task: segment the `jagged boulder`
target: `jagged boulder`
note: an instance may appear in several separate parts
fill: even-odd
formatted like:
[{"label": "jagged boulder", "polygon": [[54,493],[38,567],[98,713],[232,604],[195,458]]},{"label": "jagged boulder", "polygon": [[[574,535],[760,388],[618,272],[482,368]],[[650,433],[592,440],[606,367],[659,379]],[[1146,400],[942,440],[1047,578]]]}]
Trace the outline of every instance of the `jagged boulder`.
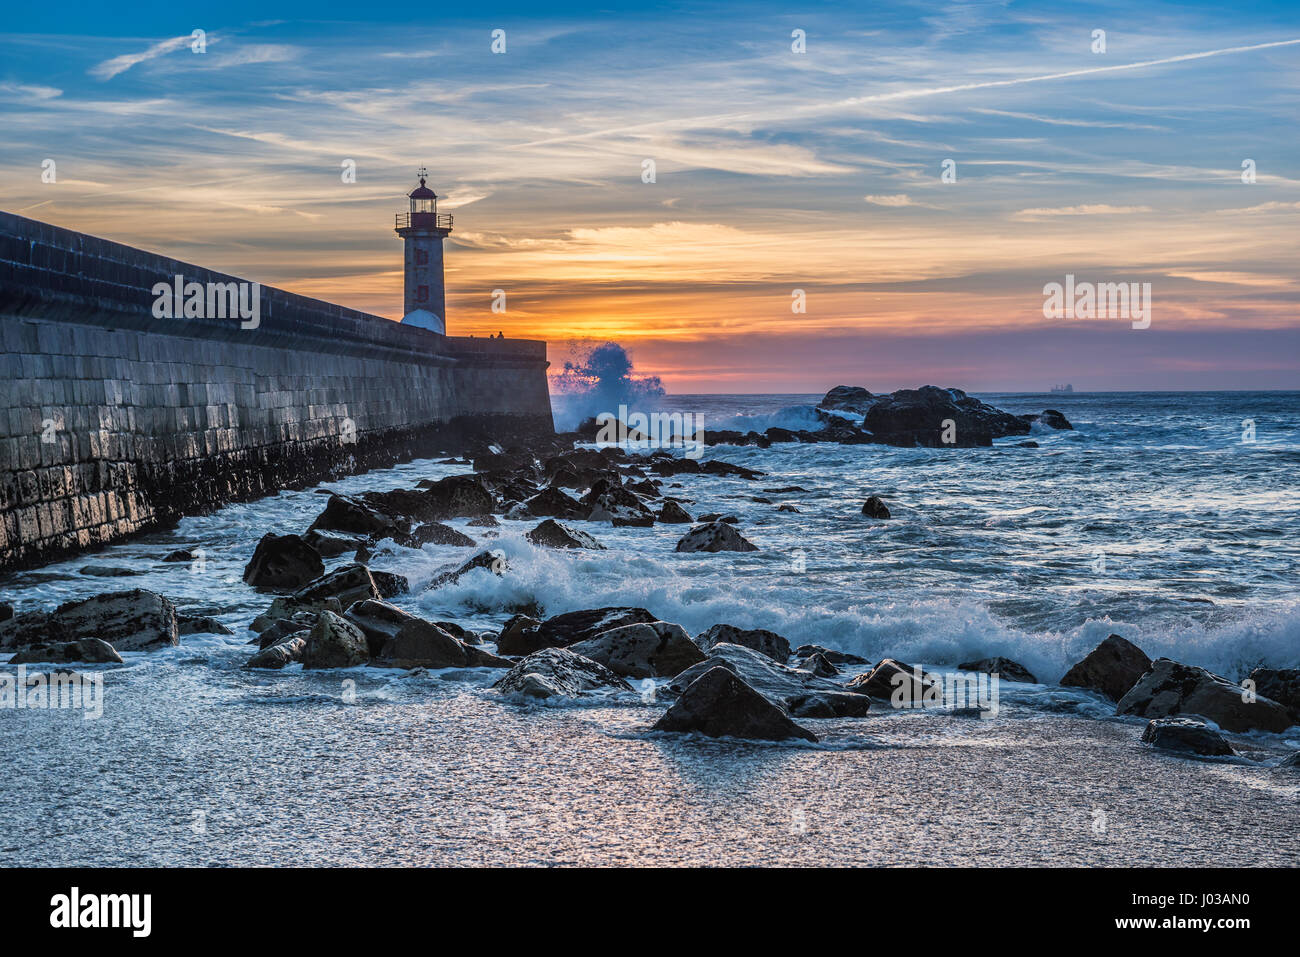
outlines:
[{"label": "jagged boulder", "polygon": [[381,598],[388,599],[410,592],[409,580],[404,576],[395,573],[375,570],[369,571]]},{"label": "jagged boulder", "polygon": [[287,597],[300,605],[313,605],[330,598],[336,599],[344,611],[357,601],[381,598],[381,593],[369,569],[364,564],[354,563],[336,569],[306,584]]},{"label": "jagged boulder", "polygon": [[631,624],[606,630],[591,638],[569,645],[570,650],[606,666],[620,676],[641,678],[673,676],[705,659],[705,655],[679,625],[657,621],[649,623]]},{"label": "jagged boulder", "polygon": [[1083,659],[1071,667],[1061,679],[1060,684],[1066,687],[1078,687],[1099,692],[1114,701],[1119,701],[1142,677],[1151,667],[1151,659],[1133,644],[1119,635],[1111,634]]},{"label": "jagged boulder", "polygon": [[323,575],[325,568],[320,553],[296,534],[277,535],[273,533],[266,533],[259,542],[243,573],[244,582],[256,588],[296,589]]},{"label": "jagged boulder", "polygon": [[1057,410],[1047,409],[1039,414],[1024,414],[1017,417],[1028,424],[1039,423],[1046,427],[1058,430],[1073,430],[1073,427],[1064,414]]},{"label": "jagged boulder", "polygon": [[531,517],[552,517],[570,520],[585,519],[592,509],[582,505],[578,500],[571,497],[557,487],[552,486],[544,489],[522,503],[522,514]]},{"label": "jagged boulder", "polygon": [[948,447],[990,446],[994,438],[1028,434],[1031,426],[1017,416],[999,410],[970,396],[958,389],[944,389],[928,385],[916,390],[899,390],[877,399],[865,413],[862,427],[871,433],[875,441],[901,446]]},{"label": "jagged boulder", "polygon": [[264,650],[295,635],[302,635],[304,638],[314,624],[317,613],[301,613],[294,617],[277,620],[253,639],[250,643],[257,643],[260,649]]},{"label": "jagged boulder", "polygon": [[851,690],[902,707],[919,707],[931,700],[937,688],[936,682],[924,672],[918,680],[916,669],[905,663],[889,657],[880,661],[872,671],[854,678],[846,687]]},{"label": "jagged boulder", "polygon": [[729,737],[764,740],[784,740],[793,738],[816,742],[816,735],[793,722],[783,709],[751,687],[731,670],[721,665],[714,665],[692,680],[653,727],[655,731],[685,733],[696,732],[712,737]]},{"label": "jagged boulder", "polygon": [[471,518],[491,514],[495,504],[492,495],[475,476],[451,476],[437,481],[422,481],[419,485],[423,488],[432,508],[431,517],[437,520],[462,517]]},{"label": "jagged boulder", "polygon": [[18,652],[10,661],[10,665],[37,663],[67,663],[74,662],[97,663],[123,663],[123,660],[111,644],[96,638],[86,638],[75,641],[32,645]]},{"label": "jagged boulder", "polygon": [[268,610],[256,618],[249,626],[250,630],[260,634],[278,622],[284,620],[305,620],[311,625],[320,611],[328,611],[341,615],[345,609],[337,598],[329,597],[314,601],[299,601],[289,596],[282,596],[275,599]]},{"label": "jagged boulder", "polygon": [[369,503],[347,496],[331,493],[325,508],[310,526],[309,531],[327,531],[355,533],[376,538],[392,537],[407,534],[411,522],[379,510]]},{"label": "jagged boulder", "polygon": [[787,662],[791,654],[790,642],[779,634],[763,629],[742,629],[723,622],[714,626],[695,638],[695,642],[704,652],[710,652],[717,644],[728,643],[743,646],[759,652],[782,664]]},{"label": "jagged boulder", "polygon": [[746,539],[730,524],[724,521],[713,521],[693,528],[678,542],[675,551],[680,552],[706,552],[715,553],[725,551],[748,552],[757,551],[758,547]]},{"label": "jagged boulder", "polygon": [[1200,715],[1229,731],[1240,732],[1257,729],[1273,732],[1284,731],[1294,723],[1284,706],[1265,697],[1255,695],[1253,701],[1241,686],[1199,667],[1187,665],[1160,657],[1137,684],[1126,693],[1117,704],[1116,714],[1153,718],[1181,715]]},{"label": "jagged boulder", "polygon": [[861,510],[863,515],[875,519],[882,520],[891,518],[891,514],[888,508],[880,497],[873,495],[868,497]]},{"label": "jagged boulder", "polygon": [[264,669],[279,670],[292,663],[302,661],[307,647],[307,632],[299,632],[289,636],[278,642],[260,650],[244,665],[248,669]]},{"label": "jagged boulder", "polygon": [[561,697],[577,697],[590,692],[607,691],[631,691],[631,685],[602,665],[564,648],[547,648],[530,654],[515,666],[492,687],[504,694],[536,698]]},{"label": "jagged boulder", "polygon": [[178,635],[200,634],[234,635],[232,630],[211,616],[184,614],[177,612]]},{"label": "jagged boulder", "polygon": [[1023,666],[1014,660],[1004,657],[998,656],[962,663],[957,666],[959,670],[998,675],[1000,680],[1025,683],[1038,683],[1037,678]]},{"label": "jagged boulder", "polygon": [[838,675],[839,671],[824,655],[817,653],[797,661],[795,667],[799,670],[807,671],[815,676],[823,678],[830,678]]},{"label": "jagged boulder", "polygon": [[614,479],[598,479],[581,502],[586,512],[586,518],[591,521],[608,521],[616,527],[648,527],[654,524],[654,515],[635,493],[622,486]]},{"label": "jagged boulder", "polygon": [[647,609],[631,607],[605,607],[564,613],[540,622],[526,616],[517,616],[506,623],[497,639],[498,653],[505,655],[529,655],[539,650],[552,647],[565,647],[595,636],[610,629],[627,625],[658,621]]},{"label": "jagged boulder", "polygon": [[355,624],[340,616],[328,611],[321,611],[307,639],[302,652],[302,662],[304,669],[319,669],[346,668],[364,664],[370,659],[369,646],[365,635]]},{"label": "jagged boulder", "polygon": [[605,546],[585,532],[569,527],[554,519],[547,519],[526,534],[527,540],[533,544],[542,547],[556,548],[604,550]]},{"label": "jagged boulder", "polygon": [[869,663],[866,659],[853,654],[826,648],[822,646],[813,644],[806,644],[797,647],[793,653],[797,658],[806,658],[815,655],[820,655],[833,664],[863,665]]},{"label": "jagged boulder", "polygon": [[712,667],[721,666],[737,674],[748,685],[796,717],[857,717],[865,715],[870,707],[870,699],[864,695],[852,692],[837,684],[815,676],[806,671],[790,668],[757,651],[743,646],[722,643],[713,647],[707,659],[677,675],[667,684],[668,692],[679,694],[694,680]]},{"label": "jagged boulder", "polygon": [[670,499],[663,504],[657,517],[658,521],[665,524],[676,524],[691,523],[693,520],[687,511],[677,502]]},{"label": "jagged boulder", "polygon": [[420,548],[427,544],[461,547],[474,547],[477,543],[470,537],[450,526],[437,522],[430,522],[417,527],[408,535],[398,540],[398,544],[411,548]]},{"label": "jagged boulder", "polygon": [[1150,721],[1144,731],[1141,740],[1163,749],[1209,756],[1223,756],[1236,753],[1219,732],[1212,729],[1198,718],[1186,717],[1179,718],[1165,717]]},{"label": "jagged boulder", "polygon": [[93,638],[109,642],[118,651],[150,651],[180,643],[175,606],[163,596],[144,588],[108,593],[62,604],[52,612],[36,611],[17,615],[0,625],[0,650],[12,650],[36,644],[55,644]]}]

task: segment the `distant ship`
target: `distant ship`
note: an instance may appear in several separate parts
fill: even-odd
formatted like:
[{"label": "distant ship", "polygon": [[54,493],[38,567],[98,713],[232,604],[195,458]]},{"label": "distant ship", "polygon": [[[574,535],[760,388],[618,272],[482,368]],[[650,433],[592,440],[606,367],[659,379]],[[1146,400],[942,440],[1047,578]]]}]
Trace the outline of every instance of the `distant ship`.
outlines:
[{"label": "distant ship", "polygon": [[1066,384],[1064,385],[1055,385],[1051,387],[1050,392],[1054,394],[1058,393],[1071,394],[1074,392],[1072,384]]}]

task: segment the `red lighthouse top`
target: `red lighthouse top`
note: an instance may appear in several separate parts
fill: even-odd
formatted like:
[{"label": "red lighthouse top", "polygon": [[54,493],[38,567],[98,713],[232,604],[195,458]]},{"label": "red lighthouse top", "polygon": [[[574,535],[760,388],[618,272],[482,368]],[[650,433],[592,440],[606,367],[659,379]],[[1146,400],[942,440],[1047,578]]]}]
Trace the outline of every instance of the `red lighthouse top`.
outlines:
[{"label": "red lighthouse top", "polygon": [[397,214],[397,230],[418,228],[439,230],[450,232],[452,225],[452,216],[448,214],[438,214],[437,209],[438,195],[426,185],[428,171],[422,167],[419,171],[419,185],[408,194],[410,212]]}]

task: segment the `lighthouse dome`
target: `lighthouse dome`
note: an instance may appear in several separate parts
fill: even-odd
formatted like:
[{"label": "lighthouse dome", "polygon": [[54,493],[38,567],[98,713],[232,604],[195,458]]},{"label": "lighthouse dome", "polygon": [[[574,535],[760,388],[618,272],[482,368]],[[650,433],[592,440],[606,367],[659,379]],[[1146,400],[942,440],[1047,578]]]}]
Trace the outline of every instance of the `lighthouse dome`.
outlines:
[{"label": "lighthouse dome", "polygon": [[420,185],[410,192],[407,196],[411,199],[437,199],[436,193],[425,185],[425,180],[421,177]]},{"label": "lighthouse dome", "polygon": [[425,309],[417,309],[408,313],[400,322],[404,324],[432,331],[441,335],[445,335],[445,322],[435,314]]}]

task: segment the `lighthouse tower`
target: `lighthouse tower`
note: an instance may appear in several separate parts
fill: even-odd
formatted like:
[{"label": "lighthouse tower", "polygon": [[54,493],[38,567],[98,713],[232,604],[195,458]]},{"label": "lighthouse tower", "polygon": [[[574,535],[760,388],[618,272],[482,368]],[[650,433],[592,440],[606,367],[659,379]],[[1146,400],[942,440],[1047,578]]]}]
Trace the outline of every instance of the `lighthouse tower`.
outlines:
[{"label": "lighthouse tower", "polygon": [[404,314],[402,322],[442,334],[446,334],[445,294],[443,264],[443,240],[452,230],[452,215],[437,212],[437,194],[426,186],[427,171],[423,167],[419,171],[419,186],[409,193],[409,211],[397,214],[395,231],[404,240],[405,252],[404,283]]}]

